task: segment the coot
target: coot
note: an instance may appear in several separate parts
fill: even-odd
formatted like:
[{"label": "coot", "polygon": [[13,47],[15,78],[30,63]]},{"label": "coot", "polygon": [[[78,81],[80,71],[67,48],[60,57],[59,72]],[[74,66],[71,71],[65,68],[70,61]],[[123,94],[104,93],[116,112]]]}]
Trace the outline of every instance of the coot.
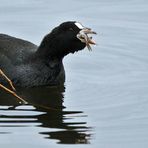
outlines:
[{"label": "coot", "polygon": [[[74,21],[68,21],[70,22],[65,22],[61,24],[55,28],[48,34],[44,37],[40,45],[38,46],[30,42],[3,34],[0,34],[0,69],[3,70],[12,81],[15,86],[22,87],[31,87],[45,85],[54,85],[59,84],[64,82],[65,78],[65,73],[62,61],[65,56],[70,53],[74,53],[75,52],[83,49],[87,46],[90,50],[90,44],[96,44],[92,39],[92,37],[88,37],[88,34],[95,34],[95,32],[90,29],[83,26],[79,23]],[[0,77],[0,83],[6,83],[4,79]]]}]

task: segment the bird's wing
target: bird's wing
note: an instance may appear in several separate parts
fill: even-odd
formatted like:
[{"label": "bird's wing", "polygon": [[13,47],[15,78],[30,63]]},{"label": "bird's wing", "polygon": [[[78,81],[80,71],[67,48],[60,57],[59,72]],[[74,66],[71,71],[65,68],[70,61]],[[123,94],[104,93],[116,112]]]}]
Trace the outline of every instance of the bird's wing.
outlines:
[{"label": "bird's wing", "polygon": [[25,40],[20,39],[3,34],[0,34],[0,66],[3,65],[15,65],[23,63],[23,61],[27,58],[34,52],[37,50],[37,46],[34,44]]}]

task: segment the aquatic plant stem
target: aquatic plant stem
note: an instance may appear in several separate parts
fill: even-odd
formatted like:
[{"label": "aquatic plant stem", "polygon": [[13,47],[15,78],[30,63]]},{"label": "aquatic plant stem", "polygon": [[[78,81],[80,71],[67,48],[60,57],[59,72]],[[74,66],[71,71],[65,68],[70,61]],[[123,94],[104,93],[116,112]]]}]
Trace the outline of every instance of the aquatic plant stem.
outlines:
[{"label": "aquatic plant stem", "polygon": [[25,104],[27,104],[27,101],[26,101],[15,93],[15,92],[9,89],[1,84],[0,83],[0,88],[4,89],[6,91],[11,94],[15,97],[20,101],[24,103]]},{"label": "aquatic plant stem", "polygon": [[6,76],[4,72],[0,69],[0,75],[1,75],[7,80],[10,85],[12,89],[13,90],[11,90],[3,85],[1,84],[0,83],[0,88],[4,89],[5,91],[11,94],[19,100],[19,104],[20,102],[20,101],[25,104],[29,103],[28,102],[24,100],[24,99],[17,95],[15,91],[16,91],[15,87],[13,85],[12,81]]},{"label": "aquatic plant stem", "polygon": [[0,75],[1,75],[7,80],[11,87],[13,91],[16,91],[15,87],[13,85],[12,81],[6,76],[4,72],[0,69]]}]

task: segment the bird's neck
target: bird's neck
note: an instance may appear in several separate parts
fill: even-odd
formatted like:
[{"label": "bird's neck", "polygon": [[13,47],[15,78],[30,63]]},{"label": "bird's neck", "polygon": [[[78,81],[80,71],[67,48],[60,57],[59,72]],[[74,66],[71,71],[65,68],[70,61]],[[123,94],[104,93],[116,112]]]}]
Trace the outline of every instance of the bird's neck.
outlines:
[{"label": "bird's neck", "polygon": [[45,36],[37,50],[36,53],[37,56],[44,59],[51,59],[56,60],[54,59],[62,60],[67,53],[64,53],[64,46],[63,48],[61,44],[56,42],[54,36],[50,34],[49,34]]},{"label": "bird's neck", "polygon": [[59,53],[54,50],[52,44],[52,40],[48,41],[46,37],[45,37],[41,43],[37,50],[31,57],[31,62],[34,63],[41,63],[41,65],[46,65],[48,67],[53,69],[61,66],[62,65],[63,65],[62,61],[63,59],[63,55],[62,57]]}]

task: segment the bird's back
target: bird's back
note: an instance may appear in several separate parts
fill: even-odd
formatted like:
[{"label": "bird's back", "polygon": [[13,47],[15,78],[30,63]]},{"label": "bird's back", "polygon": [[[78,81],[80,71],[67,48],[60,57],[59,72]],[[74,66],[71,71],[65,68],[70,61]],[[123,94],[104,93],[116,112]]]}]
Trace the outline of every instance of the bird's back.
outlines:
[{"label": "bird's back", "polygon": [[27,58],[33,53],[37,50],[37,46],[34,44],[25,40],[20,39],[3,34],[0,34],[0,68],[5,68],[5,66],[13,66],[18,65],[23,63],[26,58]]}]

